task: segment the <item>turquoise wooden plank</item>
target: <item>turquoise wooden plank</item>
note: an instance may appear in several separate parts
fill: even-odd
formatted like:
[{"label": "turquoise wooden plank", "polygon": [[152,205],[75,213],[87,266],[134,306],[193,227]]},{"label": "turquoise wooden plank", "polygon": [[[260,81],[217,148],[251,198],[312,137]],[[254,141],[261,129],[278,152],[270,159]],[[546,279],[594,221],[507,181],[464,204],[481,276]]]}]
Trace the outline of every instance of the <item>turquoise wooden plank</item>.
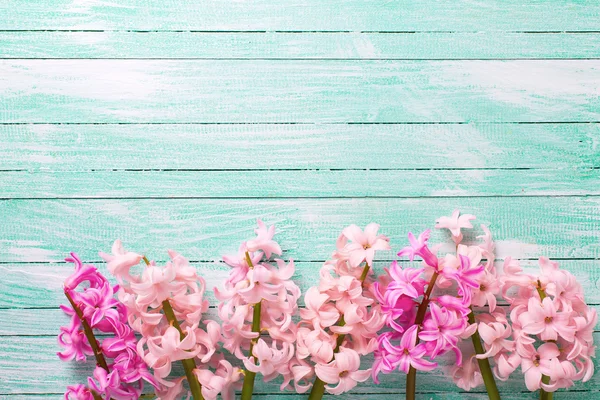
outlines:
[{"label": "turquoise wooden plank", "polygon": [[0,172],[0,198],[26,199],[64,198],[292,198],[407,197],[532,196],[600,195],[600,169],[570,169],[552,170],[440,170],[418,171],[396,170],[362,170],[246,171],[112,171],[36,173],[26,172]]},{"label": "turquoise wooden plank", "polygon": [[468,33],[453,32],[388,33],[277,33],[273,32],[255,33],[155,32],[108,31],[104,32],[58,32],[38,31],[0,32],[0,58],[135,58],[172,59],[183,58],[206,59],[365,59],[541,59],[569,58],[573,59],[600,58],[600,33],[490,33],[486,32]]},{"label": "turquoise wooden plank", "polygon": [[[0,169],[7,170],[79,171],[127,169],[323,169],[508,168],[553,168],[600,167],[600,124],[444,124],[350,125],[346,124],[223,125],[93,125],[11,125],[0,125]],[[253,156],[250,164],[247,159],[249,154]]]},{"label": "turquoise wooden plank", "polygon": [[[0,284],[0,318],[3,322],[0,326],[0,336],[9,335],[54,335],[65,321],[57,307],[66,302],[62,289],[65,278],[73,272],[73,265],[61,263],[50,263],[46,264],[0,264],[1,277]],[[582,285],[587,304],[600,305],[600,260],[559,260],[561,268],[571,272]],[[206,282],[207,298],[213,307],[217,305],[217,301],[212,294],[212,288],[221,286],[230,269],[221,263],[192,263]],[[294,280],[304,292],[314,284],[322,264],[321,262],[297,262]],[[536,260],[521,260],[522,266],[532,273],[540,273]],[[376,274],[383,274],[383,268],[388,266],[389,262],[380,261],[375,263]],[[103,263],[95,263],[99,270],[114,282]],[[501,268],[503,261],[496,261],[497,267]],[[505,304],[501,300],[498,304]]]},{"label": "turquoise wooden plank", "polygon": [[[113,240],[120,237],[128,247],[160,260],[167,256],[163,249],[182,249],[191,260],[206,261],[219,259],[221,255],[236,251],[239,243],[251,236],[256,218],[262,218],[269,223],[275,223],[279,231],[278,239],[285,250],[284,257],[304,261],[327,260],[341,229],[352,223],[363,226],[372,221],[381,223],[381,232],[390,236],[394,249],[405,245],[407,230],[419,231],[433,226],[435,219],[451,213],[455,208],[477,215],[480,223],[488,224],[497,237],[497,257],[536,258],[542,255],[554,258],[598,258],[600,254],[600,197],[584,197],[531,197],[368,199],[204,199],[10,200],[0,202],[0,218],[3,222],[0,232],[0,262],[48,262],[62,260],[69,251],[76,250],[85,260],[98,260],[97,249],[109,249]],[[444,233],[435,231],[433,238],[449,242]],[[382,259],[392,259],[390,252],[381,254]]]},{"label": "turquoise wooden plank", "polygon": [[212,0],[199,3],[177,0],[162,1],[158,0],[108,2],[97,0],[74,2],[70,0],[48,0],[32,2],[27,0],[5,0],[0,5],[0,29],[69,29],[215,30],[284,30],[301,31],[328,30],[362,31],[366,30],[385,31],[506,31],[552,31],[599,30],[600,6],[595,0],[531,0],[524,2],[520,0],[489,0],[485,4],[462,0],[447,2],[426,0],[415,3],[408,0],[384,2],[376,0],[332,0],[325,2],[314,0],[294,0],[278,3],[270,0],[246,1]]},{"label": "turquoise wooden plank", "polygon": [[483,122],[600,121],[600,98],[598,94],[600,78],[600,60],[490,61],[285,61],[139,60],[1,60],[0,65],[0,89],[4,94],[4,105],[0,112],[0,122],[96,122],[321,122]]},{"label": "turquoise wooden plank", "polygon": [[[91,372],[93,366],[91,362],[84,365],[74,363],[66,363],[59,360],[54,351],[60,350],[55,338],[47,337],[0,337],[0,353],[8,355],[0,361],[0,374],[3,378],[0,382],[0,395],[13,393],[24,394],[30,393],[59,392],[68,384],[83,381],[86,375]],[[427,373],[418,373],[417,378],[417,390],[427,393],[452,393],[457,394],[461,392],[446,375],[443,368],[453,363],[454,359],[450,356],[445,360],[439,360],[442,367]],[[352,391],[353,395],[376,393],[398,394],[403,392],[406,376],[400,372],[387,375],[381,375],[381,385],[376,385],[370,380],[358,386]],[[502,393],[520,393],[526,391],[523,376],[515,373],[507,382],[499,382],[499,387]],[[278,380],[266,384],[257,378],[255,393],[262,394],[280,394]],[[578,384],[575,388],[579,390],[595,391],[600,388],[600,374],[595,374],[589,382]],[[372,357],[365,357],[362,362],[365,367],[372,361]],[[522,398],[534,398],[534,394],[525,393]],[[594,341],[600,340],[600,333],[594,333]],[[564,396],[567,392],[558,392]],[[594,362],[598,368],[597,358]],[[479,392],[486,390],[480,387]],[[305,396],[298,396],[294,398],[302,398]]]}]

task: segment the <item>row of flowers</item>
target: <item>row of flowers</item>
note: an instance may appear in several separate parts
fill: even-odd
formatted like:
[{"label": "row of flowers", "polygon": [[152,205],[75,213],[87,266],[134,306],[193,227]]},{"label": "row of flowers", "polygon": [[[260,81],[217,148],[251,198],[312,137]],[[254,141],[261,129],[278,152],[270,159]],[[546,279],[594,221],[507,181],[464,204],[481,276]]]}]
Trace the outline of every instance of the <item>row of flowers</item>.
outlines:
[{"label": "row of flowers", "polygon": [[209,303],[205,298],[205,281],[182,255],[170,250],[167,265],[158,265],[141,254],[125,250],[118,239],[109,254],[100,253],[117,284],[113,286],[93,265],[83,264],[73,252],[67,260],[75,265],[75,272],[64,282],[64,293],[70,305],[61,307],[70,318],[70,324],[61,328],[58,340],[64,351],[57,353],[62,360],[84,361],[92,355],[97,365],[86,383],[68,386],[65,399],[105,399],[124,400],[152,397],[164,400],[184,398],[232,400],[239,389],[243,400],[252,399],[256,374],[266,382],[278,378],[280,389],[306,393],[311,400],[321,399],[325,392],[337,395],[351,390],[371,377],[377,384],[381,375],[400,371],[406,374],[406,398],[415,398],[417,371],[431,371],[442,365],[446,376],[465,391],[484,384],[490,399],[500,399],[495,380],[505,381],[520,368],[528,391],[539,391],[542,399],[550,399],[554,391],[590,379],[594,371],[593,331],[597,321],[596,310],[586,305],[581,285],[555,262],[540,257],[538,274],[527,273],[511,257],[495,264],[495,247],[489,230],[484,226],[478,244],[463,244],[462,229],[470,229],[474,216],[457,212],[437,220],[436,228],[449,230],[456,251],[438,255],[440,246],[429,245],[429,229],[417,236],[408,233],[409,244],[397,254],[403,261],[394,261],[378,276],[372,267],[376,250],[390,250],[389,239],[378,233],[379,225],[371,223],[362,231],[356,224],[343,229],[331,258],[321,268],[318,284],[307,290],[300,308],[301,290],[292,280],[295,269],[294,262],[273,257],[283,254],[280,245],[272,239],[276,231],[259,220],[256,237],[241,244],[237,255],[222,258],[232,270],[221,288],[214,288],[218,317],[208,315]]}]

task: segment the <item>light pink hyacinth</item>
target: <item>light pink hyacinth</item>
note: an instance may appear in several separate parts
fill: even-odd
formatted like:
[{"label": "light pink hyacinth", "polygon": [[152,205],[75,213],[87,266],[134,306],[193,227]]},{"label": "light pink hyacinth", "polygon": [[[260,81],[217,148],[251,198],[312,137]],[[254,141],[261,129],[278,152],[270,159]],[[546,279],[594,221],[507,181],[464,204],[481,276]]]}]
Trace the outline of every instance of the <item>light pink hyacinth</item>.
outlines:
[{"label": "light pink hyacinth", "polygon": [[[222,257],[231,270],[229,276],[225,281],[223,287],[214,289],[215,295],[220,302],[218,307],[219,315],[223,323],[223,347],[242,362],[246,370],[263,375],[264,381],[270,381],[279,376],[283,377],[281,389],[287,388],[294,374],[291,369],[295,351],[295,343],[298,329],[292,319],[298,310],[297,301],[300,296],[300,289],[291,279],[295,270],[293,259],[287,263],[280,259],[270,260],[272,254],[282,255],[281,246],[274,240],[275,226],[268,227],[258,219],[257,237],[241,244],[237,255]],[[252,331],[253,310],[256,303],[261,303],[260,330],[268,335],[258,339],[259,334]],[[252,354],[247,354],[253,341]],[[221,380],[215,378],[210,385]]]},{"label": "light pink hyacinth", "polygon": [[327,364],[317,364],[315,368],[318,376],[330,386],[325,386],[328,392],[335,395],[341,394],[354,388],[360,382],[364,382],[370,377],[370,370],[360,370],[360,358],[357,352],[349,348],[341,347],[338,353],[335,353],[334,360]]},{"label": "light pink hyacinth", "polygon": [[306,309],[301,310],[301,320],[298,324],[298,336],[296,358],[292,369],[295,388],[300,394],[310,390],[315,376],[327,384],[324,389],[331,394],[339,394],[352,389],[357,383],[365,381],[370,373],[369,369],[360,369],[360,357],[372,353],[377,344],[376,337],[384,321],[371,289],[374,281],[372,267],[375,251],[382,250],[390,250],[389,241],[385,236],[378,234],[379,225],[371,223],[363,231],[355,225],[345,228],[337,241],[337,248],[331,260],[327,261],[321,269],[319,284],[308,289],[305,296]]},{"label": "light pink hyacinth", "polygon": [[474,228],[470,222],[476,218],[474,215],[468,214],[460,214],[460,212],[457,208],[450,217],[443,216],[436,220],[436,229],[447,229],[451,232],[454,242],[458,244],[462,241],[463,237],[461,230],[463,228]]},{"label": "light pink hyacinth", "polygon": [[[489,355],[493,355],[496,365],[494,372],[499,379],[506,379],[520,366],[528,389],[532,391],[542,389],[548,392],[570,387],[578,380],[585,382],[591,378],[594,369],[592,360],[595,350],[592,334],[597,321],[597,312],[585,304],[581,286],[569,272],[560,269],[557,263],[543,257],[539,259],[540,274],[525,273],[517,261],[507,257],[504,263],[504,274],[500,277],[501,293],[510,306],[508,318],[502,311],[493,313],[480,323],[479,329]],[[549,383],[542,382],[542,375],[549,377]]]},{"label": "light pink hyacinth", "polygon": [[[132,268],[137,267],[143,257],[138,254],[124,250],[120,241],[116,241],[112,248],[113,255],[100,254],[107,262],[109,268],[120,282],[119,299],[126,306],[129,325],[142,336],[137,345],[137,350],[147,365],[153,370],[154,376],[161,385],[155,391],[159,399],[177,399],[187,397],[187,392],[183,384],[185,377],[172,377],[173,364],[185,359],[194,359],[196,366],[195,373],[201,375],[205,381],[208,375],[231,378],[232,382],[223,382],[219,387],[227,391],[222,396],[232,398],[234,385],[240,377],[239,373],[231,373],[226,365],[212,362],[223,341],[219,326],[213,321],[203,321],[203,316],[208,309],[208,302],[204,299],[205,283],[185,258],[172,250],[167,251],[170,259],[163,267],[153,261],[143,267],[140,274],[131,274]],[[184,337],[164,313],[165,301],[171,306]],[[219,393],[212,387],[202,386],[202,396],[208,400],[215,399]]]}]

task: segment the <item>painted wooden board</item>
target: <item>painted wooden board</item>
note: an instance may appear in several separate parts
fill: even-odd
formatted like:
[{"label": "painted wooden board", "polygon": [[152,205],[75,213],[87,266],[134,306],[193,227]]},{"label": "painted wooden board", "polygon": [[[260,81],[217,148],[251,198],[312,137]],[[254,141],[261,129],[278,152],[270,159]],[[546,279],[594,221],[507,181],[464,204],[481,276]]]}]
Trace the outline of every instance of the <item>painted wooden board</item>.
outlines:
[{"label": "painted wooden board", "polygon": [[600,60],[434,61],[348,61],[324,60],[294,61],[156,60],[0,60],[0,90],[3,94],[3,106],[0,110],[0,123],[85,122],[103,123],[114,122],[451,122],[534,122],[600,121]]},{"label": "painted wooden board", "polygon": [[426,0],[416,3],[409,0],[382,1],[378,0],[292,0],[284,2],[274,2],[270,0],[246,1],[214,0],[191,2],[184,0],[146,0],[142,2],[131,0],[112,2],[100,0],[45,0],[32,2],[28,0],[4,0],[0,5],[0,29],[9,30],[85,29],[180,30],[223,30],[362,31],[367,30],[388,31],[564,31],[599,30],[600,5],[594,0],[492,0],[483,3],[466,0],[446,1]]},{"label": "painted wooden board", "polygon": [[[53,351],[40,352],[36,357],[32,357],[31,350],[36,349],[60,350],[55,338],[45,337],[0,337],[0,352],[9,356],[0,361],[0,374],[3,378],[0,382],[0,394],[21,393],[33,393],[56,392],[68,384],[84,380],[86,375],[90,373],[93,368],[93,363],[89,363],[83,366],[72,363],[61,362]],[[460,391],[446,375],[443,368],[453,363],[453,356],[449,356],[446,360],[439,360],[442,367],[430,372],[417,374],[417,387],[427,393],[456,392]],[[384,393],[402,393],[405,383],[406,376],[400,372],[381,376],[381,382],[378,386],[370,380],[356,387],[351,393],[357,394]],[[523,376],[516,373],[507,381],[502,383],[500,388],[502,392],[526,392]],[[257,379],[254,393],[263,394],[280,394],[278,380],[267,383]],[[600,386],[600,374],[595,374],[589,382],[578,384],[578,390],[594,390]],[[372,357],[364,357],[363,362],[365,366],[372,362]],[[534,398],[535,394],[523,394],[523,398]],[[594,341],[600,340],[600,333],[594,333]],[[598,369],[598,362],[595,358],[595,365]],[[479,388],[479,392],[486,389]]]},{"label": "painted wooden board", "polygon": [[[0,242],[0,262],[46,262],[62,260],[69,251],[77,251],[84,260],[98,260],[97,249],[109,249],[113,240],[119,238],[130,248],[159,260],[167,255],[161,249],[184,250],[191,260],[208,261],[219,259],[221,255],[237,251],[238,243],[252,236],[256,218],[263,218],[268,223],[277,223],[278,239],[285,250],[284,257],[304,261],[326,260],[329,256],[334,242],[343,228],[353,222],[362,226],[374,220],[382,224],[381,232],[388,235],[394,248],[405,245],[407,230],[419,231],[432,227],[437,217],[449,214],[457,207],[480,217],[476,224],[484,223],[489,225],[497,240],[497,257],[536,258],[543,255],[555,258],[597,258],[600,254],[600,197],[534,197],[367,199],[211,199],[13,200],[0,202],[0,219],[3,223],[4,238]],[[440,238],[441,232],[435,232],[434,239]]]},{"label": "painted wooden board", "polygon": [[580,167],[600,167],[600,123],[559,124],[553,123],[531,124],[314,124],[182,124],[83,124],[54,125],[0,124],[0,170],[55,171],[80,171],[121,169],[218,170],[285,169],[457,169],[480,168],[504,169],[517,168],[569,169]]},{"label": "painted wooden board", "polygon": [[584,59],[600,57],[600,33],[577,33],[469,32],[367,33],[356,32],[344,33],[327,33],[227,32],[215,33],[187,31],[183,32],[81,31],[34,31],[0,32],[0,58],[87,58],[112,58],[179,59],[184,58],[203,59],[401,59]]},{"label": "painted wooden board", "polygon": [[351,198],[355,197],[388,198],[450,197],[541,196],[600,195],[600,169],[583,169],[571,168],[559,170],[445,170],[414,171],[402,170],[344,170],[340,171],[322,170],[288,171],[126,171],[60,172],[56,173],[0,172],[0,198],[11,199],[96,198],[255,198]]}]

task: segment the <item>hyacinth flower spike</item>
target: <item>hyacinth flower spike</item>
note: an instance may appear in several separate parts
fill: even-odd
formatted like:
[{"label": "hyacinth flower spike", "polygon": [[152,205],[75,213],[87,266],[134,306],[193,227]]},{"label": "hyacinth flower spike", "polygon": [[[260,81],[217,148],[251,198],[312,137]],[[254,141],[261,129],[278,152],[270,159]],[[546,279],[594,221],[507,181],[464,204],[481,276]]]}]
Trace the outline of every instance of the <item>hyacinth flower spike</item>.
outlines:
[{"label": "hyacinth flower spike", "polygon": [[269,381],[279,376],[283,376],[282,390],[288,387],[293,375],[291,362],[294,358],[297,327],[292,318],[298,309],[297,301],[300,296],[300,289],[291,279],[295,269],[293,259],[286,263],[280,259],[269,260],[273,254],[281,255],[282,251],[278,243],[274,240],[275,226],[268,227],[259,219],[256,237],[241,244],[237,256],[224,256],[223,261],[232,268],[221,289],[215,288],[215,295],[219,301],[219,315],[223,323],[223,346],[244,364],[245,368],[241,399],[248,400],[252,398],[256,376],[261,373],[264,381]]},{"label": "hyacinth flower spike", "polygon": [[360,356],[371,354],[376,345],[377,332],[383,325],[380,308],[371,292],[373,281],[372,267],[374,256],[376,251],[389,249],[388,239],[378,233],[379,225],[372,223],[363,230],[356,225],[352,225],[344,229],[337,242],[337,248],[331,259],[321,267],[319,284],[308,289],[305,295],[306,308],[300,311],[301,320],[298,324],[297,331],[296,354],[290,365],[295,387],[298,394],[310,390],[309,399],[320,400],[325,392],[337,395],[353,389],[357,384],[366,380],[370,374],[370,369],[360,369]]},{"label": "hyacinth flower spike", "polygon": [[[119,283],[119,300],[126,306],[129,325],[142,337],[137,344],[137,351],[145,362],[153,371],[154,377],[158,383],[155,392],[159,399],[178,399],[188,393],[184,385],[186,381],[191,398],[211,400],[216,399],[219,394],[226,400],[233,399],[236,382],[240,379],[241,373],[218,354],[219,344],[223,341],[219,324],[214,321],[203,320],[203,315],[208,309],[208,302],[204,299],[205,283],[196,270],[184,257],[172,250],[168,250],[169,260],[163,267],[141,255],[124,250],[119,240],[113,246],[111,255],[100,253],[101,257],[107,261],[107,268],[113,273]],[[185,376],[171,377],[175,363],[182,363]],[[139,274],[131,273],[132,268],[136,267],[142,259],[146,265]]]}]

